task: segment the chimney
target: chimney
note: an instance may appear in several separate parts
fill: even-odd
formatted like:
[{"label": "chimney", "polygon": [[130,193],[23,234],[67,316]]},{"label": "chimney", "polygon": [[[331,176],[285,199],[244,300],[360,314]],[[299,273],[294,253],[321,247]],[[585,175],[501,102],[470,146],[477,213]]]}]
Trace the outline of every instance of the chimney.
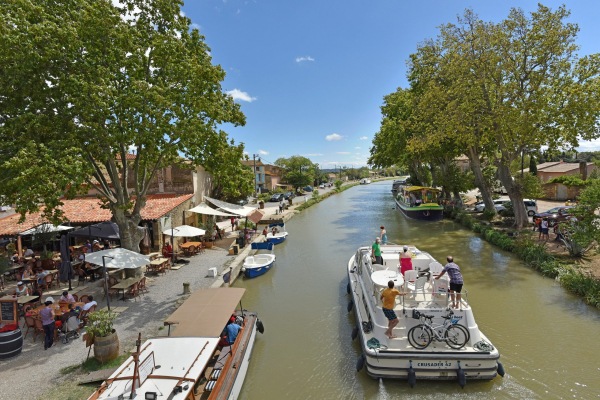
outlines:
[{"label": "chimney", "polygon": [[587,163],[584,161],[580,162],[579,163],[579,168],[582,181],[587,179]]}]

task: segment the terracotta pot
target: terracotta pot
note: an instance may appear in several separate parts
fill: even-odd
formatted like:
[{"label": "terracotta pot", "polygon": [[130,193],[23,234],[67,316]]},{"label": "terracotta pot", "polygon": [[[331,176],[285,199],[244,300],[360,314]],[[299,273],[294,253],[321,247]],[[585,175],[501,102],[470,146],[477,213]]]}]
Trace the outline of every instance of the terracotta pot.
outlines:
[{"label": "terracotta pot", "polygon": [[203,242],[203,247],[206,248],[212,248],[213,246],[213,242]]},{"label": "terracotta pot", "polygon": [[118,357],[120,348],[119,343],[118,337],[114,329],[112,334],[106,337],[97,337],[94,339],[94,343],[93,347],[94,351],[94,356],[100,363],[105,363],[114,359]]}]

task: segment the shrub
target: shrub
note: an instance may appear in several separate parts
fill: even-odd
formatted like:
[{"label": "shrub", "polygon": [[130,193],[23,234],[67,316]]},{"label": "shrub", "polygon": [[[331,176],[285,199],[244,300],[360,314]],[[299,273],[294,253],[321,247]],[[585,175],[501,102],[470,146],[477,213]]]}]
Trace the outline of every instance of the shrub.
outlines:
[{"label": "shrub", "polygon": [[495,211],[484,209],[482,216],[483,219],[488,221],[492,221],[496,216],[497,215]]},{"label": "shrub", "polygon": [[88,315],[90,323],[89,325],[85,327],[87,333],[95,337],[105,337],[110,335],[113,331],[113,325],[116,318],[117,314],[111,311],[105,310],[100,310],[89,314]]},{"label": "shrub", "polygon": [[549,180],[547,183],[560,183],[565,185],[566,186],[582,186],[591,184],[593,182],[590,180],[585,180],[585,181],[581,179],[581,175],[564,175]]}]

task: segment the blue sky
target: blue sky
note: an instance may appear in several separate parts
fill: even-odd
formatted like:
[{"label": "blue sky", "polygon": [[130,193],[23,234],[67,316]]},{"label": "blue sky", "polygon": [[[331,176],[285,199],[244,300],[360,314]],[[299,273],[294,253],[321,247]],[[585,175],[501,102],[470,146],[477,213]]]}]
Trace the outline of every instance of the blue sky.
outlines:
[{"label": "blue sky", "polygon": [[[249,154],[261,154],[266,162],[274,162],[278,157],[305,154],[324,168],[331,168],[335,165],[365,165],[372,137],[379,127],[382,97],[400,86],[406,86],[406,60],[420,41],[437,35],[437,25],[455,21],[457,15],[470,6],[484,20],[499,21],[507,16],[512,5],[528,11],[536,10],[538,1],[469,1],[447,0],[414,1],[408,0],[336,1],[234,0],[187,1],[182,10],[206,38],[215,64],[220,64],[227,73],[223,88],[234,93],[247,118],[246,127],[222,127],[238,142],[244,142]],[[581,46],[580,54],[600,53],[600,0],[565,2],[572,12],[569,22],[577,23],[581,29],[578,42]],[[600,150],[600,141],[582,144],[581,150]],[[557,8],[563,1],[545,1],[544,5]]]}]

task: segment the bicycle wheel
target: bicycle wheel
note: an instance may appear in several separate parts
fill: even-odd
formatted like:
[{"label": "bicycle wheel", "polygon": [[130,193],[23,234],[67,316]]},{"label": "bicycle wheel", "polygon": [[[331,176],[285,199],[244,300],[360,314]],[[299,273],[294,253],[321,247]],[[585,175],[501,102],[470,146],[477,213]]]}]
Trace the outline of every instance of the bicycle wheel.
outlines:
[{"label": "bicycle wheel", "polygon": [[468,339],[467,335],[464,329],[462,329],[455,325],[451,325],[446,331],[444,335],[446,342],[451,348],[455,349],[459,349],[463,347],[467,343]]},{"label": "bicycle wheel", "polygon": [[419,325],[412,328],[408,333],[408,338],[409,342],[414,348],[419,349],[424,349],[428,347],[432,340],[433,334],[430,328],[424,325]]},{"label": "bicycle wheel", "polygon": [[451,326],[453,326],[460,329],[464,331],[467,339],[465,343],[466,344],[470,339],[470,333],[468,329],[464,326],[459,324],[455,324]]}]

